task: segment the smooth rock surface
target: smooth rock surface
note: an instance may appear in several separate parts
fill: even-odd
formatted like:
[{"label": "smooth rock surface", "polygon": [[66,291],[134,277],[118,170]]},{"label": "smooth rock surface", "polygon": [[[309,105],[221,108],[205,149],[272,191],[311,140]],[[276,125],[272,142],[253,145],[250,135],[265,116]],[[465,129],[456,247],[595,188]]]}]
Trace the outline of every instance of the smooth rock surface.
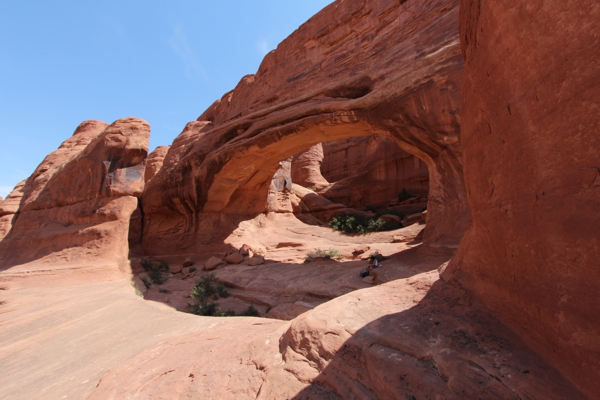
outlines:
[{"label": "smooth rock surface", "polygon": [[600,270],[598,262],[600,251],[600,215],[598,206],[600,197],[600,89],[600,53],[594,49],[600,48],[600,4],[593,0],[582,0],[571,2],[489,2],[465,0],[461,2],[461,40],[466,61],[462,115],[465,173],[469,202],[473,211],[472,224],[461,244],[458,255],[447,269],[444,277],[472,291],[495,313],[547,359],[583,390],[589,398],[600,398]]},{"label": "smooth rock surface", "polygon": [[140,195],[144,187],[143,178],[150,128],[146,122],[135,118],[125,118],[116,121],[111,125],[98,121],[84,121],[77,129],[71,138],[67,140],[54,152],[48,155],[22,187],[18,187],[2,205],[3,212],[2,231],[4,235],[0,242],[0,269],[33,261],[38,264],[42,261],[57,263],[106,262],[127,263],[129,220],[137,205],[136,196]]},{"label": "smooth rock surface", "polygon": [[264,211],[269,187],[280,162],[317,144],[329,141],[378,134],[388,137],[404,150],[421,158],[429,168],[429,227],[423,240],[441,246],[456,247],[468,222],[469,213],[462,176],[462,151],[458,116],[463,64],[457,27],[458,5],[457,0],[436,0],[432,2],[337,1],[328,6],[297,30],[266,56],[256,74],[244,77],[234,89],[216,102],[195,121],[189,123],[171,147],[158,174],[150,181],[142,196],[145,217],[143,247],[149,255],[174,254],[182,248],[193,248],[229,235],[233,226]]}]

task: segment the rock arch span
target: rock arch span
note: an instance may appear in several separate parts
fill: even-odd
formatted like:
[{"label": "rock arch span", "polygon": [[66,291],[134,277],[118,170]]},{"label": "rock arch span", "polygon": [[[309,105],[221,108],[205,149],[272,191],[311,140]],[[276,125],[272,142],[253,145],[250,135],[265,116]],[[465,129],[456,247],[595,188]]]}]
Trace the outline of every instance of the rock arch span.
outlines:
[{"label": "rock arch span", "polygon": [[[357,136],[380,134],[390,137],[402,148],[426,162],[430,171],[430,198],[425,242],[431,245],[456,247],[466,227],[469,215],[462,173],[462,150],[460,136],[460,91],[463,63],[456,22],[458,15],[458,1],[438,0],[426,4],[389,2],[385,4],[340,2],[333,3],[300,28],[265,57],[256,75],[245,76],[235,89],[216,102],[195,121],[188,124],[169,150],[162,169],[149,183],[142,197],[142,206],[146,218],[143,241],[146,252],[172,254],[213,240],[220,230],[228,231],[238,218],[254,216],[264,211],[268,187],[279,161],[321,142]],[[375,33],[372,28],[375,19],[380,26]]]}]

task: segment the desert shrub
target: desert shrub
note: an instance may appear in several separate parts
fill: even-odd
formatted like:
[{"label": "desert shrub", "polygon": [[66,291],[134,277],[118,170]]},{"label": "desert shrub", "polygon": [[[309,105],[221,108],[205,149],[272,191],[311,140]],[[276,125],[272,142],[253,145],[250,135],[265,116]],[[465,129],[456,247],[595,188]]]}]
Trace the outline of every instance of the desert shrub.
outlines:
[{"label": "desert shrub", "polygon": [[215,273],[210,273],[200,278],[190,293],[190,298],[194,301],[189,306],[188,311],[193,314],[204,316],[224,317],[239,316],[259,316],[259,311],[252,305],[237,315],[233,309],[228,309],[224,311],[219,307],[219,303],[214,300],[231,296],[222,283],[216,284]]},{"label": "desert shrub", "polygon": [[[136,295],[143,298],[144,296],[143,294],[138,288],[135,284],[134,282],[130,282],[130,284],[134,290]],[[2,304],[1,301],[0,304]]]},{"label": "desert shrub", "polygon": [[252,305],[250,305],[247,309],[243,310],[239,315],[240,316],[257,316],[259,315],[259,311]]},{"label": "desert shrub", "polygon": [[404,188],[403,188],[401,192],[398,195],[399,201],[404,201],[414,196],[410,193]]},{"label": "desert shrub", "polygon": [[305,258],[305,262],[309,262],[315,259],[323,258],[326,259],[335,259],[339,260],[343,259],[343,257],[338,250],[332,249],[331,248],[327,250],[316,249],[308,253]]},{"label": "desert shrub", "polygon": [[220,310],[219,303],[213,302],[203,301],[205,302],[200,302],[190,305],[190,312],[193,314],[203,316],[217,316],[218,311]]},{"label": "desert shrub", "polygon": [[344,233],[357,233],[362,234],[370,232],[381,231],[386,225],[385,221],[378,217],[367,219],[359,216],[345,215],[335,216],[329,223],[329,225],[333,230],[338,230]]},{"label": "desert shrub", "polygon": [[202,276],[190,293],[190,298],[199,302],[205,302],[208,298],[213,297],[214,300],[218,299],[219,295],[218,294],[217,288],[214,284],[215,278],[215,274],[213,273]]},{"label": "desert shrub", "polygon": [[[158,285],[162,284],[166,282],[169,276],[169,268],[168,264],[164,262],[154,263],[148,259],[144,259],[141,263],[143,268],[147,272],[150,279],[153,283]],[[149,287],[148,285],[145,286]]]},{"label": "desert shrub", "polygon": [[230,296],[230,295],[223,285],[219,283],[217,286],[217,292],[218,296],[222,298],[226,298]]},{"label": "desert shrub", "polygon": [[197,271],[197,268],[195,267],[191,267],[190,269],[189,267],[189,272],[191,273]]},{"label": "desert shrub", "polygon": [[197,315],[206,316],[214,316],[219,317],[236,316],[235,311],[231,309],[224,311],[219,307],[219,303],[211,300],[216,300],[220,298],[225,298],[231,296],[222,284],[215,284],[216,281],[214,272],[200,278],[190,293],[190,297],[194,302],[189,305],[189,312]]}]

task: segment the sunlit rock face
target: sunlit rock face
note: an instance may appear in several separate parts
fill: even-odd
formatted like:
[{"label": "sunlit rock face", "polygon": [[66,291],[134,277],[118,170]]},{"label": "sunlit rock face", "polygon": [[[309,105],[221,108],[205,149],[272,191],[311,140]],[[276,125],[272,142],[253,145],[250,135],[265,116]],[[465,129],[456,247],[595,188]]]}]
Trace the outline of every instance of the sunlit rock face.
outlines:
[{"label": "sunlit rock face", "polygon": [[216,102],[195,121],[188,124],[169,150],[161,170],[149,183],[142,197],[144,217],[143,249],[152,254],[174,254],[217,241],[221,232],[233,229],[239,219],[254,216],[266,210],[266,201],[272,178],[279,167],[279,162],[323,142],[379,134],[393,141],[404,150],[419,157],[429,168],[429,187],[428,222],[424,240],[430,245],[456,247],[467,224],[469,216],[462,173],[462,151],[459,114],[463,64],[458,35],[458,1],[439,0],[430,2],[335,2],[313,17],[266,56],[256,74],[244,77],[235,89]]},{"label": "sunlit rock face", "polygon": [[145,121],[134,118],[123,118],[110,125],[99,121],[84,121],[71,137],[54,152],[48,155],[29,178],[17,186],[2,204],[2,217],[1,265],[5,267],[34,261],[60,263],[109,262],[127,262],[127,235],[130,215],[137,206],[137,197],[142,193],[144,186],[144,171],[150,128]]},{"label": "sunlit rock face", "polygon": [[556,2],[491,2],[464,0],[461,4],[461,41],[465,58],[462,117],[465,178],[472,215],[472,224],[460,245],[459,253],[443,277],[472,290],[497,314],[593,399],[600,395],[600,318],[600,270],[597,266],[600,252],[600,214],[598,210],[600,195],[600,164],[599,107],[600,55],[596,50],[600,45],[600,6],[596,0],[582,0],[566,3]]}]

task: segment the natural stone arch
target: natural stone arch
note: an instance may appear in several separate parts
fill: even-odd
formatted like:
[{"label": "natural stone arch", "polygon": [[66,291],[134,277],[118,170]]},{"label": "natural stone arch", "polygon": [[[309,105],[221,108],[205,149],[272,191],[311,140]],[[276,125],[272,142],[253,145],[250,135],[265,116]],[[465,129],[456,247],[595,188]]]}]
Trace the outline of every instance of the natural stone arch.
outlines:
[{"label": "natural stone arch", "polygon": [[[463,64],[456,23],[458,1],[438,0],[424,5],[418,2],[361,3],[335,2],[294,33],[265,58],[257,74],[244,77],[235,89],[214,104],[196,121],[188,124],[169,150],[163,168],[149,183],[142,199],[145,221],[144,248],[154,252],[164,243],[174,239],[179,244],[164,250],[171,253],[213,240],[215,231],[231,229],[241,214],[247,217],[263,212],[269,182],[280,161],[319,142],[378,133],[394,139],[401,148],[426,162],[430,170],[430,200],[425,242],[431,245],[457,246],[469,218],[462,173],[462,149],[460,141],[460,91]],[[369,20],[386,21],[385,28],[373,35]],[[294,64],[289,60],[304,60]],[[336,25],[325,21],[339,21]]]}]

